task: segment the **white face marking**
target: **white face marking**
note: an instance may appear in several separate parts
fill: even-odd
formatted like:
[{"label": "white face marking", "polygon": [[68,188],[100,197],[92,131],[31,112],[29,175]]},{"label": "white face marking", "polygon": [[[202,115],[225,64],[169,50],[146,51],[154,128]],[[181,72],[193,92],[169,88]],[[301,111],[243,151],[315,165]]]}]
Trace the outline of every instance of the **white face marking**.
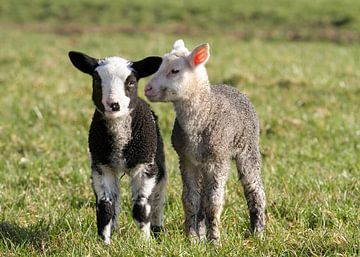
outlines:
[{"label": "white face marking", "polygon": [[[105,109],[105,115],[110,118],[116,118],[124,115],[129,112],[129,108],[130,98],[126,96],[125,91],[125,86],[124,84],[127,78],[132,72],[129,66],[131,61],[118,57],[109,57],[100,61],[99,65],[96,69],[101,79],[102,83],[102,103]],[[116,102],[119,106],[119,111],[114,111],[110,106]]]}]

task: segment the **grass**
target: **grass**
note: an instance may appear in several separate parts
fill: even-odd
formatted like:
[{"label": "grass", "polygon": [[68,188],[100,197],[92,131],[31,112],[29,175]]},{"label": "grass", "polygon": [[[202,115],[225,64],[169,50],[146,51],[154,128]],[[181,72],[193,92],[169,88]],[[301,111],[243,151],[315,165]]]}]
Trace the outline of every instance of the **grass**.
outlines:
[{"label": "grass", "polygon": [[11,30],[15,27],[23,27],[34,30],[49,31],[55,30],[59,33],[85,33],[90,31],[135,32],[145,33],[150,30],[165,33],[182,33],[194,36],[218,34],[246,39],[257,38],[266,39],[307,40],[305,41],[320,40],[342,42],[360,42],[360,2],[352,0],[319,0],[315,1],[309,0],[294,1],[288,0],[278,0],[273,2],[258,0],[229,0],[225,1],[207,0],[192,1],[188,0],[174,1],[158,0],[154,1],[134,0],[130,2],[125,0],[114,1],[108,0],[80,0],[76,1],[64,0],[50,2],[46,0],[35,0],[30,2],[25,0],[17,0],[16,4],[8,0],[2,0],[0,4],[0,27]]},{"label": "grass", "polygon": [[[12,24],[13,28],[1,27],[1,34],[0,111],[0,256],[259,256],[358,256],[360,252],[360,159],[360,114],[358,110],[360,95],[360,46],[357,42],[336,44],[331,40],[316,40],[316,31],[309,29],[314,38],[308,42],[296,42],[280,37],[277,41],[255,36],[246,40],[239,40],[235,35],[223,34],[211,21],[200,36],[183,30],[174,34],[153,30],[146,31],[146,22],[139,27],[144,28],[143,33],[106,31],[61,34],[14,26],[23,23],[40,23],[53,28],[59,20],[55,13],[40,21],[35,14],[46,1],[38,1],[24,10],[25,1],[12,6],[4,0],[1,4],[0,25]],[[67,57],[67,51],[75,49],[100,57],[114,54],[135,59],[151,54],[161,55],[169,50],[174,40],[182,36],[189,47],[208,41],[211,46],[211,58],[207,66],[213,83],[230,83],[247,94],[256,107],[261,123],[261,149],[263,157],[263,175],[267,196],[267,224],[266,240],[262,241],[244,235],[249,224],[245,200],[233,167],[227,186],[225,207],[222,217],[223,248],[215,248],[207,244],[190,245],[183,233],[183,219],[181,201],[181,183],[176,156],[169,141],[174,115],[170,104],[151,104],[158,115],[165,144],[169,177],[165,222],[166,232],[157,242],[145,243],[139,242],[137,229],[131,218],[129,187],[125,177],[121,180],[122,194],[122,211],[119,218],[119,233],[113,236],[111,247],[104,246],[96,236],[94,196],[90,185],[87,134],[92,112],[90,79],[73,68]],[[270,13],[280,13],[287,17],[281,24],[276,24],[271,15],[267,17],[270,29],[275,31],[296,21],[301,10],[311,10],[302,14],[304,18],[295,28],[308,27],[312,20],[331,18],[331,8],[354,19],[344,27],[336,28],[336,33],[358,30],[356,17],[351,15],[358,7],[357,1],[347,1],[338,9],[321,1],[314,3],[307,0],[295,3],[290,12],[286,12],[289,2],[280,0],[277,8],[256,1],[252,4],[236,5],[231,10],[249,15],[254,11],[270,8]],[[91,10],[77,16],[85,2],[91,5],[102,3],[94,1],[79,1],[69,10],[75,14],[69,22],[81,27],[92,18]],[[92,24],[116,24],[115,8],[125,8],[122,4],[104,2],[110,17],[102,16]],[[141,5],[135,1],[130,6],[138,4],[149,17],[140,17],[151,21],[154,8],[148,1]],[[186,16],[192,3],[179,2],[168,5],[172,8],[176,5],[183,6],[178,11],[178,16]],[[198,8],[221,15],[213,21],[225,20],[224,14],[200,1]],[[169,18],[160,21],[161,29],[172,23]],[[66,2],[60,1],[48,6],[56,10]],[[16,11],[23,12],[21,17],[10,15]],[[203,19],[204,15],[194,15],[195,21]],[[185,24],[176,19],[172,22],[177,26]],[[130,18],[126,21],[130,27],[135,25]],[[140,85],[141,96],[146,79]],[[252,26],[261,29],[261,23]]]}]

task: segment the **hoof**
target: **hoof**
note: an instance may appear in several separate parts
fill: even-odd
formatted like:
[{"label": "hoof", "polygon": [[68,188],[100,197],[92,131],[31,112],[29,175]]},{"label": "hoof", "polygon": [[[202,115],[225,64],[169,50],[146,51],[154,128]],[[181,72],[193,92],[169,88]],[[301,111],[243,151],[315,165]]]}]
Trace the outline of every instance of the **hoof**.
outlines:
[{"label": "hoof", "polygon": [[189,235],[188,238],[190,242],[191,245],[194,245],[199,243],[200,242],[200,238],[196,235]]},{"label": "hoof", "polygon": [[165,229],[161,226],[153,225],[151,225],[151,231],[155,238],[159,237],[160,235],[164,230]]},{"label": "hoof", "polygon": [[265,238],[265,231],[263,230],[257,230],[247,229],[249,230],[245,231],[244,237],[246,238],[253,237],[258,238],[256,239],[264,240]]},{"label": "hoof", "polygon": [[210,239],[210,242],[213,246],[220,247],[222,246],[221,240],[219,238],[217,239]]}]

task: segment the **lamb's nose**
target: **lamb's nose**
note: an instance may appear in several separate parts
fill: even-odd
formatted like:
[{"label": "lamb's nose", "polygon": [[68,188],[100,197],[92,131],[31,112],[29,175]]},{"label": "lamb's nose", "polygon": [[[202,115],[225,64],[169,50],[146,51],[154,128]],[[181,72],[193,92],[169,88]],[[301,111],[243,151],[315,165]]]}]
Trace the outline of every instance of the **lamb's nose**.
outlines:
[{"label": "lamb's nose", "polygon": [[152,87],[149,83],[145,88],[145,92],[153,90],[152,89]]},{"label": "lamb's nose", "polygon": [[120,106],[119,103],[115,102],[113,103],[112,104],[111,102],[110,107],[112,110],[112,111],[116,112],[114,111],[119,111],[120,110]]},{"label": "lamb's nose", "polygon": [[150,96],[153,88],[152,87],[150,84],[147,84],[144,90],[145,96],[148,96],[146,97]]}]

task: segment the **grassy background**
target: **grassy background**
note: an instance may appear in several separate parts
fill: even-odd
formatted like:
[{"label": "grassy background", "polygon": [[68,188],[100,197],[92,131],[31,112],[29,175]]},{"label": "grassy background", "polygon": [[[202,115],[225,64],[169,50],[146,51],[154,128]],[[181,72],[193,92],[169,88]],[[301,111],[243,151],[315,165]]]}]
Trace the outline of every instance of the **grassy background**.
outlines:
[{"label": "grassy background", "polygon": [[[279,0],[275,2],[251,1],[134,1],[130,2],[89,0],[73,1],[5,1],[0,1],[0,89],[0,256],[11,256],[242,256],[360,256],[360,218],[360,114],[359,110],[360,88],[360,1],[291,1]],[[190,48],[205,41],[211,44],[211,58],[207,66],[211,82],[232,84],[248,95],[258,111],[261,123],[261,149],[263,156],[263,175],[267,196],[267,236],[264,242],[244,235],[249,223],[245,200],[234,169],[228,181],[222,228],[223,247],[215,248],[207,244],[190,245],[184,237],[181,199],[181,185],[176,156],[170,144],[170,136],[174,115],[170,104],[151,104],[158,115],[165,144],[169,177],[165,222],[166,232],[157,242],[143,243],[138,241],[138,232],[131,218],[129,187],[125,176],[122,180],[122,211],[119,218],[119,233],[113,236],[111,247],[104,246],[96,236],[94,197],[90,185],[87,143],[87,133],[92,113],[90,78],[74,69],[67,58],[67,51],[76,49],[97,57],[118,55],[136,60],[150,54],[161,55],[170,50],[172,43],[182,37]],[[146,79],[140,85],[141,96]]]}]

